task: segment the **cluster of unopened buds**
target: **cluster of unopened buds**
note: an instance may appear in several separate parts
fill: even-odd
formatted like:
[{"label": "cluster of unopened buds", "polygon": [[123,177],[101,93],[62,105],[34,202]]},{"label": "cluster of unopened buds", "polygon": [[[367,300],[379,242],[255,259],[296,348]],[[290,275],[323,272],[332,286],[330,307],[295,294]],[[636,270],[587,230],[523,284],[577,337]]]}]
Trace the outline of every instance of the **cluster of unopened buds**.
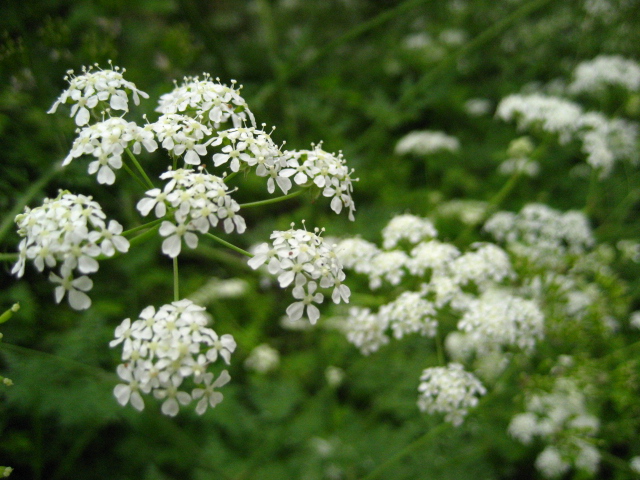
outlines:
[{"label": "cluster of unopened buds", "polygon": [[[163,239],[161,252],[174,259],[174,301],[156,311],[149,306],[133,324],[128,318],[118,328],[112,346],[122,345],[122,362],[117,371],[123,381],[114,391],[119,402],[143,409],[142,394],[151,393],[163,401],[162,412],[175,416],[180,405],[201,398],[196,408],[199,414],[222,399],[215,389],[225,384],[230,376],[224,370],[216,379],[206,370],[219,354],[227,363],[236,344],[228,334],[220,337],[208,327],[204,309],[186,300],[178,301],[177,261],[184,244],[195,249],[202,234],[247,256],[253,255],[210,233],[211,229],[222,229],[227,234],[246,232],[247,226],[239,203],[232,197],[239,187],[229,184],[236,175],[252,173],[265,179],[267,193],[274,194],[277,187],[284,196],[252,203],[251,207],[283,200],[311,189],[313,195],[328,197],[333,212],[347,211],[350,219],[354,220],[353,175],[341,153],[335,155],[314,144],[311,150],[291,151],[275,144],[263,123],[260,129],[234,80],[229,87],[210,77],[184,77],[184,82],[160,98],[156,111],[160,115],[153,123],[144,115],[144,127],[123,118],[130,106],[129,95],[136,105],[149,96],[123,77],[126,70],[111,66],[103,70],[96,65],[66,76],[69,85],[47,113],[54,113],[62,105],[70,105],[78,134],[61,166],[89,157],[88,174],[96,174],[99,184],[114,185],[118,170],[126,170],[145,190],[136,208],[144,218],[153,212],[156,219],[125,232],[116,220],[107,221],[102,209],[92,198],[65,192],[32,210],[28,208],[16,220],[22,240],[13,273],[23,276],[27,259],[32,261],[38,271],[59,266],[59,274],[50,273],[58,303],[68,292],[69,304],[78,311],[92,305],[87,293],[94,285],[87,275],[98,270],[98,259],[129,251],[129,237],[148,238],[156,230]],[[335,303],[348,301],[350,293],[340,261],[318,231],[293,230],[273,232],[271,246],[261,245],[249,263],[254,269],[266,262],[282,288],[292,287],[294,301],[286,310],[292,321],[306,316],[314,324],[320,316],[318,306],[325,297],[319,290],[327,290]],[[148,177],[136,155],[165,150],[169,166],[159,177],[163,184],[159,187]],[[181,390],[190,377],[193,391]],[[295,184],[301,188],[291,194]]]}]

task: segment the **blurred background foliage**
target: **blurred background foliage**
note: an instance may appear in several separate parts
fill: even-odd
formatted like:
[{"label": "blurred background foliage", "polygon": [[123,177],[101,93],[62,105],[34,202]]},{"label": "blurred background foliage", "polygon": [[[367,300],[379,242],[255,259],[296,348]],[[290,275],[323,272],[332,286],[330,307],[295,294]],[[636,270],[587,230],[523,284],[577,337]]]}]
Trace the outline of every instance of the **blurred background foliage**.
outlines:
[{"label": "blurred background foliage", "polygon": [[[356,222],[332,214],[326,202],[295,201],[245,212],[249,231],[232,240],[244,248],[304,217],[308,226],[326,227],[328,236],[359,235],[374,242],[393,213],[433,215],[440,202],[453,199],[490,201],[507,180],[495,172],[517,132],[514,126],[492,119],[493,109],[503,96],[568,76],[578,63],[601,54],[619,54],[632,59],[640,58],[639,1],[609,0],[599,13],[591,1],[531,0],[145,0],[135,1],[3,0],[0,22],[0,197],[2,252],[13,252],[19,240],[12,225],[17,200],[32,190],[31,207],[61,188],[94,196],[108,213],[129,228],[141,222],[134,207],[141,193],[135,183],[122,176],[117,189],[97,185],[82,162],[74,162],[60,174],[52,166],[66,155],[74,137],[73,119],[45,114],[66,84],[63,80],[66,70],[109,61],[127,69],[126,77],[152,97],[128,116],[135,121],[182,76],[208,73],[226,83],[233,79],[244,85],[243,94],[259,123],[277,127],[273,139],[291,149],[305,149],[322,140],[327,151],[342,151],[360,179],[355,186]],[[20,302],[22,310],[2,328],[4,347],[0,370],[16,384],[2,390],[0,406],[0,464],[13,465],[15,478],[50,479],[359,479],[442,421],[418,413],[415,403],[419,371],[436,361],[424,338],[389,344],[382,353],[363,358],[338,332],[319,329],[300,332],[283,330],[279,322],[289,298],[264,284],[236,255],[203,241],[202,247],[181,257],[181,289],[186,296],[196,292],[212,278],[246,278],[249,292],[241,299],[212,299],[206,306],[219,333],[232,333],[239,343],[231,368],[232,382],[222,390],[226,400],[201,418],[186,409],[175,419],[164,418],[152,400],[142,414],[119,406],[112,395],[118,354],[107,347],[120,320],[137,315],[145,306],[167,304],[172,298],[171,263],[160,254],[159,239],[121,259],[107,260],[94,278],[93,307],[82,314],[53,302],[51,285],[31,267],[19,283],[9,275],[10,264],[4,263],[0,306]],[[517,390],[493,392],[489,405],[473,413],[461,429],[443,428],[378,478],[480,479],[535,478],[532,452],[508,437],[506,431]],[[589,182],[572,180],[567,173],[579,159],[550,146],[541,177],[522,179],[500,207],[516,211],[527,202],[544,202],[558,209],[583,208]],[[598,201],[589,214],[601,241],[639,237],[637,171],[620,168],[597,186]],[[421,129],[441,130],[460,138],[461,152],[422,159],[394,155],[394,145],[403,134]],[[244,370],[243,361],[254,347],[267,342],[282,354],[279,369],[264,375]],[[639,119],[639,102],[622,105],[611,97],[594,106],[610,114],[623,109],[628,117]],[[239,193],[239,202],[267,198],[263,183],[248,181]],[[445,218],[437,225],[447,240],[458,238],[463,224]],[[634,299],[640,298],[637,265],[622,266]],[[479,97],[490,105],[489,114],[471,117],[464,104]],[[339,386],[327,382],[326,369],[333,366],[343,370],[345,379]],[[154,176],[165,170],[165,164],[146,164]],[[483,238],[475,231],[461,240],[467,244]],[[605,468],[602,478],[625,478]]]}]

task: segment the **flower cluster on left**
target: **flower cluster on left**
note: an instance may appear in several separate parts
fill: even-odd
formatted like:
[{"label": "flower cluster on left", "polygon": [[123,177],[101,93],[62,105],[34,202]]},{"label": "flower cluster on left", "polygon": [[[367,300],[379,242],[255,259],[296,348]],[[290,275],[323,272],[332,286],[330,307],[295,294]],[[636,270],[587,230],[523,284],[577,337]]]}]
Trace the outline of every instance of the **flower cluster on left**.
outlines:
[{"label": "flower cluster on left", "polygon": [[97,258],[103,255],[107,257],[113,256],[116,251],[124,253],[129,250],[129,241],[122,236],[122,226],[115,220],[106,221],[106,216],[99,204],[90,197],[62,191],[55,199],[45,199],[42,205],[17,216],[16,221],[19,228],[18,232],[23,238],[19,245],[19,258],[12,271],[20,277],[24,274],[26,259],[32,260],[35,267],[41,272],[47,267],[52,268],[59,265],[59,276],[51,271],[49,278],[52,283],[56,284],[55,293],[56,302],[60,303],[67,293],[70,307],[81,311],[91,306],[91,300],[85,292],[91,290],[94,282],[86,275],[98,271],[99,265]]},{"label": "flower cluster on left", "polygon": [[[82,311],[92,306],[88,293],[94,285],[89,275],[98,271],[100,260],[128,252],[130,247],[159,234],[163,239],[161,251],[173,260],[173,302],[159,307],[147,306],[137,320],[125,319],[117,328],[110,346],[122,348],[121,363],[116,370],[122,382],[113,389],[118,403],[144,409],[143,393],[162,401],[161,412],[174,417],[181,406],[197,399],[196,412],[201,414],[223,400],[217,389],[231,380],[228,371],[208,371],[220,356],[228,366],[237,344],[230,334],[219,335],[207,325],[209,318],[202,308],[179,294],[178,260],[183,243],[193,250],[204,236],[252,259],[248,264],[255,269],[269,259],[269,271],[277,276],[282,289],[291,288],[295,300],[286,311],[293,320],[306,315],[313,324],[321,314],[316,306],[325,298],[317,289],[330,289],[333,302],[349,302],[349,289],[342,283],[346,276],[330,245],[326,245],[320,235],[303,230],[272,233],[273,249],[264,244],[254,255],[210,232],[213,228],[227,235],[244,233],[248,227],[233,194],[240,188],[234,183],[250,174],[264,180],[267,194],[276,194],[276,186],[284,195],[245,204],[254,207],[287,200],[309,190],[312,197],[326,197],[335,213],[345,212],[352,221],[356,210],[351,194],[355,180],[342,155],[324,152],[321,142],[312,145],[312,150],[285,151],[273,141],[263,123],[260,128],[234,80],[229,87],[211,76],[185,77],[183,83],[160,97],[155,111],[159,114],[153,122],[144,115],[144,126],[123,118],[132,103],[138,105],[149,96],[124,78],[125,70],[110,64],[108,68],[84,67],[79,75],[70,70],[65,78],[69,84],[47,113],[53,113],[67,105],[77,127],[75,139],[61,166],[89,159],[88,171],[101,185],[114,186],[119,170],[125,171],[142,187],[136,207],[143,218],[153,212],[155,219],[125,231],[119,222],[108,218],[93,197],[61,191],[58,196],[15,217],[21,239],[12,273],[22,278],[28,260],[41,272],[50,269],[49,278],[55,285],[55,299],[59,304],[66,295],[71,308]],[[158,156],[163,151],[167,167],[154,183],[136,157],[144,152]]]}]

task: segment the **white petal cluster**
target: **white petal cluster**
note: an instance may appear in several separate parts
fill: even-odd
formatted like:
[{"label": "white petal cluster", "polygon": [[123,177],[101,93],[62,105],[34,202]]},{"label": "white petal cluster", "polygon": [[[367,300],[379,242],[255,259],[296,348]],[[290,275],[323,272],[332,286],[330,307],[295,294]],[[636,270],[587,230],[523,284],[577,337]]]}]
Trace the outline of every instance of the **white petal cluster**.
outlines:
[{"label": "white petal cluster", "polygon": [[475,200],[459,199],[455,199],[439,204],[436,208],[436,212],[437,216],[447,218],[457,218],[464,224],[474,226],[478,224],[484,219],[488,209],[488,205],[487,202]]},{"label": "white petal cluster", "polygon": [[408,214],[398,215],[391,219],[387,225],[382,229],[383,245],[384,249],[390,249],[396,247],[400,241],[406,239],[412,244],[416,244],[423,240],[436,237],[438,233],[431,221],[427,219]]},{"label": "white petal cluster", "polygon": [[411,250],[410,257],[406,262],[407,267],[411,274],[417,276],[423,276],[428,271],[432,271],[435,276],[442,276],[446,274],[446,269],[454,259],[460,256],[460,252],[454,245],[441,242],[437,240],[430,240],[419,244]]},{"label": "white petal cluster", "polygon": [[478,397],[485,394],[486,390],[479,380],[472,374],[464,370],[463,365],[456,363],[451,363],[444,367],[435,367],[424,369],[420,378],[421,382],[418,388],[419,393],[418,404],[419,409],[430,414],[437,413],[445,413],[445,420],[456,426],[461,425],[469,409],[475,407],[478,403]]},{"label": "white petal cluster", "polygon": [[126,148],[131,147],[134,154],[139,154],[143,145],[148,152],[153,152],[158,148],[149,124],[145,127],[140,127],[133,122],[128,122],[119,117],[111,117],[106,120],[88,126],[79,131],[78,137],[74,141],[71,150],[63,162],[63,166],[67,165],[74,159],[86,155],[90,155],[96,158],[89,165],[88,174],[97,174],[97,183],[112,185],[116,179],[114,171],[122,168],[122,156]]},{"label": "white petal cluster", "polygon": [[336,254],[345,268],[352,269],[358,273],[368,273],[371,260],[379,251],[376,245],[360,238],[349,238],[340,241],[337,245]]},{"label": "white petal cluster", "polygon": [[181,85],[176,85],[172,92],[162,95],[159,100],[159,105],[156,111],[165,114],[181,113],[202,117],[209,127],[219,129],[221,125],[231,120],[233,127],[240,127],[249,119],[255,128],[255,120],[244,99],[240,94],[242,86],[236,87],[236,82],[232,80],[230,86],[221,83],[217,77],[214,82],[209,75],[205,74],[203,78],[195,77],[185,77]]},{"label": "white petal cluster", "polygon": [[144,217],[153,210],[157,218],[162,218],[169,214],[173,217],[172,221],[163,221],[159,232],[165,239],[162,245],[162,252],[173,258],[180,254],[183,239],[190,248],[196,248],[198,243],[196,232],[207,233],[211,227],[216,227],[221,220],[226,233],[231,233],[234,229],[240,234],[246,230],[245,220],[237,213],[241,207],[229,195],[227,186],[220,177],[188,169],[179,169],[164,172],[159,178],[168,181],[163,190],[155,188],[146,192],[147,196],[138,202],[137,208]]},{"label": "white petal cluster", "polygon": [[534,263],[541,265],[548,265],[550,261],[568,255],[581,255],[585,253],[596,243],[587,218],[582,212],[576,211],[559,212],[543,204],[528,204],[517,214],[509,212],[497,212],[485,224],[483,228],[497,240],[505,243],[510,250],[514,250]]},{"label": "white petal cluster", "polygon": [[101,256],[113,256],[116,250],[123,253],[129,250],[129,242],[121,235],[123,227],[115,220],[106,221],[106,216],[98,203],[83,195],[75,195],[62,190],[56,199],[45,199],[43,205],[32,209],[26,208],[24,213],[17,215],[15,220],[18,227],[18,234],[23,238],[19,245],[19,259],[11,271],[20,278],[24,273],[26,259],[31,260],[38,271],[42,272],[45,267],[52,268],[59,266],[59,275],[51,272],[49,278],[55,285],[55,299],[59,304],[67,293],[70,306],[77,310],[84,310],[92,304],[86,292],[92,288],[93,284],[87,274],[98,272],[99,266],[97,258]]},{"label": "white petal cluster", "polygon": [[208,320],[203,308],[186,299],[182,299],[160,307],[157,311],[153,306],[146,307],[135,321],[126,318],[115,330],[115,339],[110,342],[111,348],[121,344],[122,350],[121,363],[117,369],[118,376],[125,382],[114,387],[114,394],[118,402],[123,406],[129,403],[138,410],[144,410],[143,394],[153,393],[154,397],[162,401],[162,414],[176,416],[180,406],[199,399],[195,411],[201,415],[210,407],[215,407],[224,397],[216,389],[226,384],[231,379],[226,369],[216,378],[207,370],[220,356],[228,366],[237,344],[230,334],[219,336],[213,329],[206,327]]},{"label": "white petal cluster", "polygon": [[437,322],[434,318],[436,311],[432,303],[422,298],[421,294],[416,292],[403,292],[397,299],[390,303],[379,308],[378,316],[382,319],[382,323],[388,324],[393,332],[394,338],[399,339],[408,334],[414,333],[418,333],[423,336],[434,337],[436,334]]},{"label": "white petal cluster", "polygon": [[458,323],[458,329],[467,333],[476,351],[480,354],[486,353],[496,348],[511,346],[530,351],[543,336],[544,316],[535,302],[517,297],[503,291],[491,290],[483,294],[477,299],[472,300],[468,309]]},{"label": "white petal cluster", "polygon": [[384,280],[392,285],[398,285],[401,281],[405,274],[405,267],[409,258],[405,252],[397,250],[390,251],[381,251],[372,257],[366,271],[369,276],[370,281],[369,285],[372,290],[379,289],[382,285],[382,281]]},{"label": "white petal cluster", "polygon": [[135,105],[139,104],[139,97],[148,98],[147,94],[137,89],[134,83],[127,81],[123,78],[124,69],[117,68],[102,70],[96,65],[97,70],[93,70],[93,66],[83,67],[81,75],[75,76],[72,70],[68,71],[65,80],[69,83],[68,87],[55,102],[47,113],[54,113],[60,104],[72,103],[70,116],[75,118],[75,122],[79,127],[88,124],[91,117],[91,111],[100,105],[101,110],[108,106],[112,110],[128,111],[128,92],[132,95]]},{"label": "white petal cluster", "polygon": [[196,119],[181,114],[163,114],[155,123],[154,122],[151,126],[163,148],[169,152],[171,156],[178,158],[183,156],[185,163],[189,165],[201,165],[201,157],[206,155],[207,146],[212,140],[207,138],[211,136],[211,130]]},{"label": "white petal cluster", "polygon": [[544,476],[551,478],[559,476],[569,470],[572,465],[593,475],[597,470],[601,455],[593,445],[593,436],[599,431],[599,419],[587,412],[587,397],[584,390],[571,378],[562,377],[557,379],[551,392],[530,395],[526,404],[526,412],[514,416],[508,428],[511,435],[525,444],[530,444],[534,438],[538,437],[547,445],[536,461],[536,466]]},{"label": "white petal cluster", "polygon": [[597,112],[585,113],[581,107],[573,102],[556,97],[541,94],[521,95],[516,94],[504,98],[499,104],[496,115],[500,118],[507,121],[515,120],[521,130],[538,127],[547,132],[558,134],[560,143],[564,144],[577,139],[582,145],[582,152],[587,156],[586,160],[589,165],[599,171],[601,179],[608,176],[617,160],[626,159],[636,162],[638,158],[637,152],[638,128],[637,124],[618,119],[609,119]]},{"label": "white petal cluster", "polygon": [[295,174],[296,170],[290,167],[292,162],[273,141],[270,134],[265,131],[251,127],[241,127],[219,132],[211,145],[216,146],[221,146],[221,152],[213,155],[213,162],[216,167],[227,164],[233,173],[251,167],[255,167],[256,175],[267,178],[267,188],[270,194],[274,192],[276,185],[286,194],[292,188],[292,183],[289,177]]},{"label": "white petal cluster", "polygon": [[305,185],[311,182],[320,188],[324,197],[332,198],[331,203],[331,208],[335,213],[340,214],[343,208],[347,209],[349,219],[354,222],[355,205],[352,198],[353,182],[358,180],[351,177],[354,171],[349,169],[341,152],[337,155],[323,151],[321,142],[319,145],[312,145],[313,150],[304,150],[286,153],[291,160],[288,164],[290,168],[295,168],[296,173],[293,178],[296,184]]},{"label": "white petal cluster", "polygon": [[573,80],[568,87],[569,92],[578,94],[585,93],[597,92],[611,86],[623,88],[630,91],[636,91],[640,89],[640,66],[637,62],[630,60],[618,55],[601,55],[591,60],[580,63],[573,72]]},{"label": "white petal cluster", "polygon": [[410,153],[416,155],[429,155],[441,151],[457,152],[460,148],[460,144],[457,138],[438,131],[432,131],[426,130],[424,131],[414,131],[401,138],[396,145],[395,149],[395,153],[400,155]]},{"label": "white petal cluster", "polygon": [[341,327],[348,341],[358,348],[364,356],[377,351],[380,347],[389,343],[389,338],[386,333],[388,326],[388,318],[380,316],[372,312],[367,308],[354,307],[349,309],[349,314],[346,320]]},{"label": "white petal cluster", "polygon": [[314,304],[321,304],[325,296],[317,291],[318,287],[325,289],[332,289],[331,298],[336,305],[342,301],[348,303],[351,291],[343,282],[345,278],[342,265],[335,253],[335,246],[327,244],[319,234],[319,229],[312,233],[302,229],[294,229],[293,223],[288,231],[274,231],[271,236],[272,244],[264,243],[256,248],[254,257],[247,262],[254,270],[266,263],[269,273],[277,276],[280,287],[286,288],[293,284],[293,296],[297,301],[287,307],[287,314],[292,322],[306,316],[312,324],[316,323],[320,315],[319,310]]},{"label": "white petal cluster", "polygon": [[244,363],[246,369],[249,370],[264,374],[274,370],[278,368],[280,361],[280,355],[277,350],[267,344],[262,344],[255,347],[250,353]]}]

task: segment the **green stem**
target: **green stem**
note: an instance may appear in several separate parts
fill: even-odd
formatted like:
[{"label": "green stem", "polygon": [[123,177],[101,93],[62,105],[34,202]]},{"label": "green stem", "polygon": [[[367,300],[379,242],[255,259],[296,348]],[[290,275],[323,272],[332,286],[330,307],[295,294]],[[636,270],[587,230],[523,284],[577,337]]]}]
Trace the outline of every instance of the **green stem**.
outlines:
[{"label": "green stem", "polygon": [[281,75],[272,83],[264,87],[255,97],[252,102],[258,109],[275,93],[287,82],[295,78],[314,65],[321,59],[329,55],[341,46],[349,43],[359,37],[393,19],[405,11],[423,3],[428,3],[427,0],[407,0],[396,7],[385,11],[375,17],[356,26],[340,37],[328,43],[323,47],[319,48],[315,54],[305,61],[299,62],[284,69]]},{"label": "green stem", "polygon": [[442,342],[442,338],[440,334],[440,329],[436,327],[436,334],[435,338],[437,355],[439,365],[445,366],[446,364],[445,359]]},{"label": "green stem", "polygon": [[17,253],[0,253],[0,261],[8,262],[12,262],[18,259],[19,254]]},{"label": "green stem", "polygon": [[140,185],[141,185],[144,190],[147,190],[147,186],[143,180],[139,178],[127,163],[123,162],[122,166],[133,179]]},{"label": "green stem", "polygon": [[33,349],[6,343],[0,343],[0,349],[14,354],[39,357],[57,362],[65,365],[69,368],[83,371],[88,374],[96,377],[102,380],[115,384],[118,380],[118,378],[115,374],[106,372],[100,368],[83,363],[64,357]]},{"label": "green stem", "polygon": [[[157,219],[142,225],[135,227],[132,228],[122,233],[121,235],[125,237],[129,236],[134,233],[138,231],[153,227],[154,226],[159,224],[166,219],[166,215],[165,217]],[[0,259],[1,261],[1,256]]]},{"label": "green stem", "polygon": [[46,184],[53,178],[56,173],[62,169],[61,162],[57,162],[41,177],[31,185],[31,186],[18,200],[10,212],[8,212],[0,225],[0,242],[2,242],[13,224],[15,218],[31,200],[35,196],[39,193]]},{"label": "green stem", "polygon": [[360,480],[371,480],[377,478],[384,471],[411,453],[426,442],[438,436],[451,426],[448,422],[444,422],[427,431],[427,432],[402,450],[387,460],[385,461]]},{"label": "green stem", "polygon": [[227,183],[229,181],[240,173],[240,170],[239,170],[235,172],[230,173],[232,174],[227,175],[223,178],[223,182]]},{"label": "green stem", "polygon": [[180,299],[179,292],[179,284],[178,263],[178,258],[174,256],[173,261],[173,277],[174,297],[174,301],[178,301]]},{"label": "green stem", "polygon": [[144,179],[150,189],[151,189],[155,188],[154,184],[153,184],[140,164],[137,159],[129,149],[125,149],[130,159],[131,159],[138,171]]},{"label": "green stem", "polygon": [[599,194],[598,196],[599,176],[597,170],[592,167],[591,172],[587,196],[585,203],[585,214],[588,216],[592,216],[597,205]]},{"label": "green stem", "polygon": [[155,236],[161,225],[157,224],[145,232],[135,237],[129,241],[131,247],[144,242],[150,238]]},{"label": "green stem", "polygon": [[19,303],[15,303],[15,304],[0,315],[0,324],[4,323],[10,319],[16,311],[17,312],[20,308],[20,307]]},{"label": "green stem", "polygon": [[290,199],[298,196],[305,192],[305,190],[299,190],[290,194],[274,198],[264,200],[260,201],[246,203],[238,205],[242,208],[249,208],[271,204],[276,203]]},{"label": "green stem", "polygon": [[228,242],[210,233],[205,233],[205,235],[211,238],[217,242],[239,253],[249,257],[253,257],[254,255]]}]

